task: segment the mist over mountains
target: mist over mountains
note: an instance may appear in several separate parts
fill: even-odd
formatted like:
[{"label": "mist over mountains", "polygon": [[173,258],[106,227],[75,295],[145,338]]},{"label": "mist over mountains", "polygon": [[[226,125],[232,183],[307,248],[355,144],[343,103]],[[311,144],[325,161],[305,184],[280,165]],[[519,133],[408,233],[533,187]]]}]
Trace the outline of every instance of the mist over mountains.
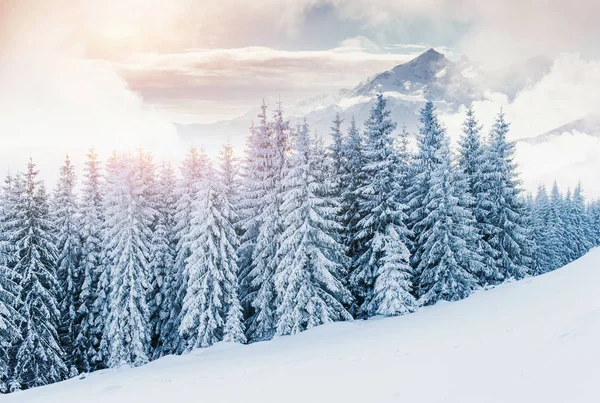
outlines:
[{"label": "mist over mountains", "polygon": [[[387,100],[392,112],[392,118],[401,125],[405,125],[409,131],[414,132],[417,128],[419,111],[427,101],[432,100],[442,115],[457,113],[460,107],[476,101],[483,101],[491,93],[501,93],[511,102],[519,92],[537,83],[550,71],[553,61],[545,56],[537,56],[523,62],[497,70],[487,71],[464,56],[460,60],[453,62],[441,53],[432,48],[410,61],[397,66],[390,70],[382,72],[359,83],[353,89],[341,89],[336,93],[319,95],[292,106],[283,105],[293,125],[300,118],[306,117],[318,134],[326,135],[336,113],[340,113],[343,119],[348,120],[354,116],[358,122],[364,121],[368,114],[371,102],[378,93],[382,93]],[[220,144],[224,139],[235,140],[246,137],[251,121],[257,116],[258,104],[257,108],[238,118],[211,124],[175,124],[181,137],[188,141],[200,141],[210,148],[212,144]]]}]

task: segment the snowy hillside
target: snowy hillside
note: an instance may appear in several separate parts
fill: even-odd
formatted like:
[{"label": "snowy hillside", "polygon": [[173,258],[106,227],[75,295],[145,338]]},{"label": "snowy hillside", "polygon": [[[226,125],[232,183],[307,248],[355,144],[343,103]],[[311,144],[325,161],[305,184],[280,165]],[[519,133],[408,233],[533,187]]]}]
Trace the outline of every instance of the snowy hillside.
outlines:
[{"label": "snowy hillside", "polygon": [[541,276],[503,285],[455,303],[441,303],[407,316],[327,325],[298,335],[245,346],[221,344],[178,357],[169,356],[135,369],[107,370],[56,384],[3,396],[1,402],[109,402],[113,403],[130,402],[378,402],[533,403],[581,403],[598,401],[598,379],[600,375],[600,251],[598,247],[582,258],[558,270]]}]

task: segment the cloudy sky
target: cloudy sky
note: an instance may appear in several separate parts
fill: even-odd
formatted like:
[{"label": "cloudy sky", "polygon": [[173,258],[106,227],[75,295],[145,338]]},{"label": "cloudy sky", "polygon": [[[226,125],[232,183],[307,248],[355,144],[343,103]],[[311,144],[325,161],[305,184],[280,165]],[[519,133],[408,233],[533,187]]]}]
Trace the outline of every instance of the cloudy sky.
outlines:
[{"label": "cloudy sky", "polygon": [[[79,152],[93,144],[100,148],[131,147],[141,143],[164,154],[178,152],[172,122],[207,123],[242,115],[264,98],[291,104],[316,95],[350,87],[369,76],[409,60],[431,46],[455,60],[463,55],[491,69],[543,54],[559,60],[549,77],[534,89],[518,98],[512,106],[499,96],[480,106],[483,117],[496,111],[499,104],[507,107],[514,123],[516,137],[526,137],[549,130],[598,109],[600,89],[600,45],[599,2],[594,0],[492,0],[484,2],[476,0],[212,0],[0,0],[0,136],[12,151],[2,166],[13,166],[13,159],[34,156],[41,164],[57,159],[56,154]],[[446,117],[449,126],[458,118]]]}]

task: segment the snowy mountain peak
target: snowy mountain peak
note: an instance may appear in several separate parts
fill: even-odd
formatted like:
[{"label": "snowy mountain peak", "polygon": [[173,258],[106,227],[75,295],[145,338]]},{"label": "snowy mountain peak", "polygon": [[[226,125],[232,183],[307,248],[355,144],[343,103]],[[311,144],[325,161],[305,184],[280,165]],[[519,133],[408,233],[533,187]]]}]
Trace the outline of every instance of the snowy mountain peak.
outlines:
[{"label": "snowy mountain peak", "polygon": [[372,79],[358,85],[352,92],[352,96],[372,96],[377,93],[388,93],[412,101],[422,102],[426,99],[437,100],[443,99],[452,103],[456,101],[464,101],[465,91],[469,86],[461,72],[465,69],[466,63],[456,64],[449,60],[441,53],[432,48],[410,61],[397,66],[376,76]]}]

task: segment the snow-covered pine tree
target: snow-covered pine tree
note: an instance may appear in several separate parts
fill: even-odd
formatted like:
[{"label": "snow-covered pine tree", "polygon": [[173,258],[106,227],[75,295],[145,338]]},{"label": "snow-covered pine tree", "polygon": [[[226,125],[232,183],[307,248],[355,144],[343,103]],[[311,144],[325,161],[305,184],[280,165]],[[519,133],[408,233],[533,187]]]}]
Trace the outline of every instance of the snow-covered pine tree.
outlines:
[{"label": "snow-covered pine tree", "polygon": [[415,226],[421,230],[416,237],[420,258],[418,267],[417,292],[420,304],[425,305],[435,304],[438,300],[455,301],[466,297],[478,286],[476,277],[482,270],[482,258],[478,252],[479,235],[475,227],[475,221],[470,210],[465,205],[464,200],[468,199],[468,183],[460,170],[452,164],[449,140],[442,128],[439,147],[435,154],[436,164],[432,165],[428,186],[429,191],[423,200],[427,214],[425,218]]},{"label": "snow-covered pine tree", "polygon": [[[192,205],[196,199],[201,182],[206,173],[208,158],[203,150],[198,150],[191,146],[180,168],[181,178],[178,184],[177,195],[177,202],[175,214],[175,235],[176,251],[174,272],[176,281],[175,288],[175,294],[172,301],[170,320],[166,325],[172,329],[178,329],[182,321],[181,311],[184,298],[186,294],[188,281],[185,277],[185,270],[186,260],[192,253],[190,246],[192,241],[191,232]],[[188,343],[181,338],[179,331],[173,331],[163,343],[163,348],[174,353],[182,353],[185,349]]]},{"label": "snow-covered pine tree", "polygon": [[78,312],[80,319],[80,325],[74,341],[74,350],[80,359],[80,371],[87,372],[102,368],[102,363],[99,357],[100,343],[103,331],[102,302],[98,300],[100,275],[102,271],[102,234],[103,222],[100,162],[95,151],[92,147],[88,152],[84,170],[84,176],[82,192],[80,203],[80,225],[79,232],[81,239],[80,270],[82,281]]},{"label": "snow-covered pine tree", "polygon": [[[342,176],[343,189],[341,195],[341,213],[343,230],[341,239],[345,247],[347,256],[349,257],[349,275],[355,268],[353,262],[353,257],[357,255],[361,249],[361,245],[356,236],[359,232],[358,224],[360,220],[364,215],[359,204],[358,190],[364,183],[364,173],[363,168],[366,162],[363,150],[365,141],[364,137],[358,128],[354,117],[353,116],[343,147],[343,160],[344,164]],[[350,290],[353,296],[353,303],[350,307],[350,313],[356,316],[359,308],[356,303],[359,291],[354,289],[350,286]]]},{"label": "snow-covered pine tree", "polygon": [[591,247],[589,240],[589,229],[587,219],[585,212],[585,200],[583,196],[583,192],[580,182],[572,193],[569,191],[563,202],[563,221],[566,227],[567,235],[567,244],[570,251],[569,262],[577,259],[587,253]]},{"label": "snow-covered pine tree", "polygon": [[[276,316],[275,295],[273,280],[277,263],[276,259],[282,230],[280,209],[282,188],[282,175],[288,146],[289,126],[283,119],[283,113],[280,107],[274,112],[274,122],[268,122],[264,102],[259,117],[260,123],[252,135],[250,156],[253,160],[246,168],[254,166],[258,169],[254,174],[246,176],[245,184],[249,198],[248,214],[244,220],[245,236],[241,251],[244,263],[250,266],[242,268],[244,296],[252,308],[247,323],[247,337],[253,341],[270,339],[275,331]],[[254,241],[247,241],[251,233],[256,234]],[[251,257],[246,256],[251,251]]]},{"label": "snow-covered pine tree", "polygon": [[[219,207],[222,215],[232,227],[234,230],[229,239],[229,243],[234,247],[236,255],[240,245],[239,232],[240,217],[237,213],[237,208],[240,196],[239,176],[239,169],[237,160],[233,154],[233,147],[228,143],[224,145],[219,158],[220,161],[218,175],[219,181]],[[226,293],[228,297],[227,308],[223,333],[223,341],[239,343],[245,343],[247,340],[245,333],[243,311],[239,295],[240,288],[239,283],[239,268],[235,260],[235,268],[232,263],[228,266],[233,269],[225,272],[226,286]]]},{"label": "snow-covered pine tree", "polygon": [[271,129],[267,119],[267,107],[263,100],[258,126],[253,122],[246,143],[246,154],[242,168],[240,185],[239,218],[240,245],[237,252],[238,256],[240,291],[240,298],[246,318],[251,318],[253,313],[252,301],[256,292],[256,288],[252,286],[252,279],[250,275],[252,268],[252,257],[261,223],[263,218],[260,214],[267,190],[267,174],[269,170],[268,160],[270,159],[271,137]]},{"label": "snow-covered pine tree", "polygon": [[19,312],[19,306],[21,290],[20,285],[21,277],[14,269],[14,249],[10,241],[13,229],[15,189],[13,185],[15,179],[9,174],[6,179],[0,198],[0,394],[11,391],[11,382],[13,366],[12,358],[13,354],[13,348],[21,339],[20,325],[23,319]]},{"label": "snow-covered pine tree", "polygon": [[106,219],[106,214],[109,206],[118,209],[115,205],[116,201],[107,199],[106,195],[111,194],[115,197],[121,181],[123,168],[123,159],[114,149],[106,163],[103,183],[101,189],[102,194],[101,201],[102,201],[101,210],[103,218],[101,233],[101,247],[99,273],[93,309],[99,314],[95,322],[95,330],[101,333],[99,338],[100,342],[93,360],[98,368],[103,368],[108,366],[109,351],[109,340],[105,337],[107,330],[108,320],[110,309],[109,298],[111,291],[111,263],[110,251],[107,247],[109,239],[107,235],[109,231],[109,224]]},{"label": "snow-covered pine tree", "polygon": [[486,146],[482,157],[481,174],[481,179],[476,188],[478,196],[476,211],[481,215],[477,218],[483,231],[483,237],[494,250],[496,254],[496,265],[500,278],[505,279],[513,278],[518,279],[525,277],[529,273],[532,262],[528,231],[524,224],[524,209],[517,169],[514,159],[515,145],[507,140],[509,125],[505,120],[504,113],[500,112],[496,119],[491,132],[489,142]]},{"label": "snow-covered pine tree", "polygon": [[561,258],[561,246],[562,242],[560,238],[561,224],[560,218],[551,205],[546,189],[544,185],[539,185],[533,204],[533,214],[532,227],[533,235],[536,245],[536,252],[534,257],[535,263],[535,271],[533,274],[539,275],[554,270],[559,266],[559,262]]},{"label": "snow-covered pine tree", "polygon": [[[231,221],[232,211],[223,191],[219,189],[219,180],[210,166],[194,203],[191,221],[191,247],[192,253],[186,261],[185,277],[188,281],[187,289],[182,308],[182,319],[179,331],[187,342],[187,349],[209,346],[224,339],[227,319],[237,320],[239,323],[228,323],[228,329],[234,329],[235,334],[228,335],[228,339],[237,337],[239,341],[243,341],[241,315],[241,307],[237,298],[231,293],[236,293],[237,283],[236,279],[238,270],[236,260],[237,235]],[[236,305],[230,308],[230,303]]]},{"label": "snow-covered pine tree", "polygon": [[590,233],[591,242],[593,246],[600,246],[600,201],[596,200],[589,203],[587,207],[587,212],[589,217],[591,229],[591,235]]},{"label": "snow-covered pine tree", "polygon": [[563,266],[569,263],[573,254],[573,252],[569,238],[569,234],[567,226],[565,222],[563,213],[564,211],[565,200],[559,189],[557,182],[555,181],[552,188],[550,198],[550,202],[552,213],[550,220],[552,220],[550,224],[555,223],[557,229],[556,232],[556,236],[558,240],[559,250],[555,264],[552,270]]},{"label": "snow-covered pine tree", "polygon": [[59,176],[51,206],[55,239],[58,255],[56,270],[59,286],[59,307],[61,314],[59,329],[59,335],[62,347],[66,354],[65,360],[69,368],[70,376],[75,376],[80,370],[84,370],[84,364],[87,360],[85,351],[76,349],[75,341],[80,332],[81,317],[78,313],[80,303],[79,301],[83,280],[79,265],[80,257],[80,245],[78,208],[75,191],[76,179],[74,167],[67,156],[59,172]]},{"label": "snow-covered pine tree", "polygon": [[294,152],[287,165],[284,183],[283,202],[281,208],[284,229],[277,258],[278,264],[274,279],[277,296],[277,311],[276,334],[283,335],[294,334],[321,324],[335,321],[348,320],[352,318],[343,305],[349,301],[350,295],[344,284],[345,266],[345,250],[339,238],[341,227],[338,221],[338,205],[333,197],[335,182],[330,178],[326,178],[325,152],[316,145],[311,144],[308,125],[305,121],[296,134],[296,144]]},{"label": "snow-covered pine tree", "polygon": [[146,188],[145,179],[149,174],[139,171],[148,167],[143,154],[135,157],[128,155],[117,156],[116,166],[108,173],[117,177],[107,179],[108,188],[105,197],[105,210],[106,224],[104,238],[110,281],[108,300],[108,314],[103,337],[107,343],[107,363],[109,367],[116,367],[127,364],[137,366],[149,361],[150,333],[148,322],[148,308],[146,299],[149,247],[152,235],[150,228],[155,213],[145,196]]},{"label": "snow-covered pine tree", "polygon": [[594,240],[591,218],[586,208],[586,201],[584,195],[582,183],[579,181],[574,190],[572,199],[575,219],[575,221],[581,229],[582,238],[578,240],[580,249],[582,255],[586,253],[594,246],[593,241]]},{"label": "snow-covered pine tree", "polygon": [[[463,124],[463,135],[459,141],[458,156],[458,160],[459,166],[464,173],[467,187],[467,194],[472,202],[467,206],[472,212],[476,220],[480,218],[484,215],[485,211],[478,211],[479,205],[478,200],[480,200],[485,196],[481,193],[481,184],[482,179],[481,167],[483,163],[483,157],[484,145],[481,140],[481,131],[482,127],[476,117],[472,106],[468,106],[466,118]],[[490,283],[495,283],[500,280],[497,270],[495,268],[495,250],[486,242],[488,241],[481,235],[478,246],[479,252],[483,259],[482,271],[478,275],[478,280],[480,285],[484,286]],[[479,234],[485,234],[484,222],[476,221],[475,226]]]},{"label": "snow-covered pine tree", "polygon": [[149,288],[148,299],[152,344],[153,350],[152,355],[155,359],[174,352],[168,342],[172,332],[178,332],[172,305],[177,295],[176,291],[177,279],[174,271],[175,251],[174,231],[175,225],[175,212],[177,203],[176,188],[176,178],[175,173],[171,165],[167,163],[163,163],[160,170],[155,197],[153,201],[153,205],[156,212],[155,226],[150,246],[149,273]]},{"label": "snow-covered pine tree", "polygon": [[334,196],[340,198],[344,187],[344,183],[343,179],[345,171],[346,161],[345,163],[344,149],[345,139],[341,127],[343,120],[337,112],[331,128],[332,143],[328,146],[328,153],[330,164],[329,170],[335,187],[334,189],[335,193]]},{"label": "snow-covered pine tree", "polygon": [[410,265],[409,237],[410,233],[406,224],[408,218],[405,212],[408,208],[402,201],[404,197],[403,190],[407,180],[406,173],[399,170],[399,162],[392,135],[396,125],[390,118],[390,112],[386,107],[386,101],[380,93],[365,126],[366,140],[364,150],[365,163],[361,170],[362,182],[356,192],[359,205],[363,215],[357,224],[358,232],[355,237],[359,247],[350,276],[350,285],[358,298],[359,308],[358,315],[363,317],[377,315],[398,315],[413,312],[417,305],[411,293],[413,290],[413,272]]},{"label": "snow-covered pine tree", "polygon": [[[430,100],[422,109],[420,113],[420,123],[419,132],[417,136],[418,148],[411,167],[411,177],[406,199],[409,207],[409,227],[412,231],[414,238],[426,230],[420,226],[424,221],[428,214],[425,198],[430,189],[430,177],[434,167],[440,163],[437,151],[441,146],[442,139],[444,135],[444,130],[437,117],[436,110],[432,102]],[[412,248],[413,255],[411,260],[413,267],[419,267],[421,249],[419,243],[413,243]],[[419,272],[414,274],[418,276]]]},{"label": "snow-covered pine tree", "polygon": [[15,265],[14,270],[20,274],[21,278],[20,284],[21,288],[19,312],[24,319],[21,328],[22,340],[16,352],[14,373],[15,381],[26,388],[44,385],[62,380],[67,376],[68,370],[64,360],[64,352],[61,347],[57,330],[59,323],[60,312],[58,308],[58,285],[55,271],[57,254],[49,210],[48,199],[43,183],[37,179],[38,172],[30,159],[16,195],[14,229],[10,241],[15,247]]}]

